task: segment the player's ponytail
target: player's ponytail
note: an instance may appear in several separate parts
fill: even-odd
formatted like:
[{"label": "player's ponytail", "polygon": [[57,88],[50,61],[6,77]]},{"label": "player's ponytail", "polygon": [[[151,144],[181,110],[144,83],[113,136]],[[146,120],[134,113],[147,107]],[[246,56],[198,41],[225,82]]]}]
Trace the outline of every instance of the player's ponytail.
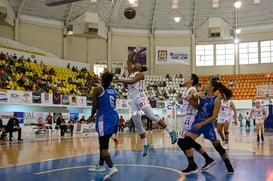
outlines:
[{"label": "player's ponytail", "polygon": [[228,101],[232,96],[232,91],[225,86],[221,83],[218,77],[215,77],[211,79],[211,83],[214,88],[213,90],[215,93],[218,89],[222,97],[226,97]]},{"label": "player's ponytail", "polygon": [[141,72],[144,72],[148,70],[149,69],[145,66],[141,66]]},{"label": "player's ponytail", "polygon": [[105,72],[104,74],[103,72],[102,79],[102,86],[105,86],[103,87],[108,88],[109,87],[111,82],[113,79],[113,74],[109,72]]}]

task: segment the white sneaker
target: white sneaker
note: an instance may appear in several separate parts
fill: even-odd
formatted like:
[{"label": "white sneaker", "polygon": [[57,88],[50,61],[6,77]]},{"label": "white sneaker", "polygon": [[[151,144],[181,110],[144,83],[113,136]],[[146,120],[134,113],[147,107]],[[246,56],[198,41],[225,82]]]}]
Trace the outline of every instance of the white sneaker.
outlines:
[{"label": "white sneaker", "polygon": [[112,176],[119,171],[117,169],[114,165],[111,169],[110,167],[104,178],[104,180],[107,180],[111,178],[111,176]]},{"label": "white sneaker", "polygon": [[101,172],[105,171],[105,167],[103,166],[91,166],[88,170],[88,171],[93,172]]}]

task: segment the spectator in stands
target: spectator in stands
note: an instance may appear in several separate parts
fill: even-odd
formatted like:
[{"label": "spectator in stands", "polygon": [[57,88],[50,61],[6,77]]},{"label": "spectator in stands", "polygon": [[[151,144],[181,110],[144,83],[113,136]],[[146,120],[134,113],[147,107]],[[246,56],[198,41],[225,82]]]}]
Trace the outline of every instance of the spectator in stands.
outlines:
[{"label": "spectator in stands", "polygon": [[5,55],[2,51],[0,54],[0,60],[5,60]]},{"label": "spectator in stands", "polygon": [[1,140],[3,140],[5,136],[5,131],[2,119],[1,118],[0,116],[0,132],[2,132],[0,139]]},{"label": "spectator in stands", "polygon": [[124,121],[123,116],[120,116],[119,123],[119,133],[120,131],[123,132],[124,131],[125,125],[125,119]]},{"label": "spectator in stands", "polygon": [[183,76],[180,72],[179,77],[179,78],[183,78]]},{"label": "spectator in stands", "polygon": [[68,123],[69,124],[69,128],[71,136],[73,136],[74,122],[71,117]]},{"label": "spectator in stands", "polygon": [[40,66],[45,67],[45,65],[43,61],[44,60],[41,60],[40,65]]},{"label": "spectator in stands", "polygon": [[170,77],[168,73],[167,73],[165,77],[165,78],[169,79]]},{"label": "spectator in stands", "polygon": [[52,124],[53,117],[50,112],[49,113],[46,119],[47,119],[47,123],[50,124]]},{"label": "spectator in stands", "polygon": [[72,71],[74,71],[75,73],[76,70],[74,65],[73,64]]},{"label": "spectator in stands", "polygon": [[35,58],[33,63],[37,63],[37,60]]},{"label": "spectator in stands", "polygon": [[238,119],[240,123],[240,127],[242,127],[242,123],[243,117],[240,112],[238,118]]},{"label": "spectator in stands", "polygon": [[250,128],[250,119],[248,119],[249,117],[249,112],[246,112],[245,118],[246,122],[245,128]]},{"label": "spectator in stands", "polygon": [[13,59],[13,60],[17,60],[17,56],[14,52]]},{"label": "spectator in stands", "polygon": [[67,66],[68,69],[70,69],[70,63],[68,63]]},{"label": "spectator in stands", "polygon": [[84,115],[83,115],[80,120],[79,122],[81,123],[85,123],[86,122],[85,117]]},{"label": "spectator in stands", "polygon": [[122,74],[122,77],[125,78],[126,78],[125,70]]},{"label": "spectator in stands", "polygon": [[135,126],[133,121],[132,118],[129,120],[129,131],[131,132],[135,132]]},{"label": "spectator in stands", "polygon": [[18,131],[18,141],[22,141],[23,139],[21,137],[21,128],[19,124],[19,120],[17,119],[17,115],[14,115],[14,117],[10,118],[7,124],[5,132],[6,131],[7,133],[8,131],[10,136],[9,141],[13,141],[12,138],[13,137],[12,133],[16,131]]},{"label": "spectator in stands", "polygon": [[59,118],[58,118],[56,123],[57,127],[55,128],[59,129],[60,127],[61,131],[61,136],[64,136],[64,132],[65,134],[67,127],[66,129],[66,124],[65,120],[64,120],[62,115],[60,115]]}]

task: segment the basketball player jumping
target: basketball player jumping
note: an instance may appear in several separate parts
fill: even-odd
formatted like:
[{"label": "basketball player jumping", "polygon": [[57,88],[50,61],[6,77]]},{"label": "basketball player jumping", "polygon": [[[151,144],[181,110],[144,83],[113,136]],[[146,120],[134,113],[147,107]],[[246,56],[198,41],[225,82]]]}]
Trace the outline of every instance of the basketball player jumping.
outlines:
[{"label": "basketball player jumping", "polygon": [[251,118],[251,117],[254,112],[254,116],[256,124],[257,140],[258,141],[260,141],[260,138],[259,133],[261,129],[261,140],[264,141],[263,131],[264,121],[266,118],[266,113],[264,108],[260,106],[260,102],[258,101],[256,101],[255,106],[256,107],[252,108],[250,115],[248,119],[249,123]]},{"label": "basketball player jumping", "polygon": [[[232,110],[234,113],[235,124],[236,126],[238,122],[237,119],[237,112],[234,103],[230,100],[229,100],[224,96],[222,100],[221,101],[221,106],[217,121],[217,130],[223,142],[223,147],[226,149],[230,148],[229,147],[228,143],[229,139],[229,129],[230,121],[232,118]],[[223,128],[224,130],[224,135],[223,132]]]},{"label": "basketball player jumping", "polygon": [[148,144],[147,139],[145,135],[145,130],[142,125],[141,116],[140,111],[142,110],[147,117],[153,121],[154,121],[164,128],[170,135],[171,137],[171,144],[175,144],[177,140],[177,133],[166,125],[160,118],[155,115],[152,109],[148,99],[144,92],[144,76],[143,72],[148,70],[147,69],[147,68],[142,66],[140,63],[135,63],[132,67],[132,62],[134,55],[140,50],[140,46],[135,48],[134,53],[130,54],[127,63],[129,75],[130,80],[113,80],[113,82],[119,82],[124,84],[128,84],[128,92],[130,100],[129,105],[130,103],[130,108],[132,119],[135,125],[135,126],[144,146],[143,156],[145,156],[149,153],[152,148],[152,145]]},{"label": "basketball player jumping", "polygon": [[106,71],[102,76],[102,86],[94,89],[92,96],[93,101],[92,106],[92,112],[91,116],[93,119],[96,113],[96,129],[99,135],[100,157],[99,166],[90,167],[88,171],[105,171],[104,162],[105,161],[109,167],[109,171],[105,174],[104,180],[108,180],[112,175],[118,172],[117,168],[113,165],[110,153],[108,152],[109,144],[109,140],[113,134],[117,133],[119,120],[119,116],[115,110],[116,106],[116,90],[110,85],[113,78],[112,74]]}]

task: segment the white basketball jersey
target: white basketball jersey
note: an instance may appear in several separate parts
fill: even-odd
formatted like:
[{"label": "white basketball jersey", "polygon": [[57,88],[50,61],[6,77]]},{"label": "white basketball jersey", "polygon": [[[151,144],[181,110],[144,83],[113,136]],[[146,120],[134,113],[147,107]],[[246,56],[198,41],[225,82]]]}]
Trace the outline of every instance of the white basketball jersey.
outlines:
[{"label": "white basketball jersey", "polygon": [[188,96],[191,90],[195,90],[196,92],[196,88],[195,87],[191,87],[183,91],[182,97],[183,101],[181,108],[182,108],[182,120],[181,129],[178,136],[180,138],[184,138],[187,131],[191,129],[192,123],[194,122],[197,111],[185,98]]},{"label": "white basketball jersey", "polygon": [[196,115],[196,111],[197,111],[185,98],[189,95],[190,91],[195,90],[195,92],[197,92],[195,87],[191,87],[183,91],[182,97],[183,101],[182,106],[182,115],[194,115],[194,116]]},{"label": "white basketball jersey", "polygon": [[261,107],[260,108],[256,108],[255,106],[254,111],[254,116],[256,120],[263,120],[264,114],[263,116],[263,111]]},{"label": "white basketball jersey", "polygon": [[[147,97],[146,96],[144,92],[143,86],[144,82],[144,80],[140,80],[135,83],[133,84],[128,84],[128,92],[130,99],[133,99],[137,97],[145,97],[143,96]],[[135,73],[131,73],[129,76],[129,79],[134,79],[135,77],[139,72],[133,72]]]},{"label": "white basketball jersey", "polygon": [[221,118],[227,118],[225,119],[229,120],[231,115],[230,100],[227,101],[221,100],[221,106],[220,111],[218,117]]}]

